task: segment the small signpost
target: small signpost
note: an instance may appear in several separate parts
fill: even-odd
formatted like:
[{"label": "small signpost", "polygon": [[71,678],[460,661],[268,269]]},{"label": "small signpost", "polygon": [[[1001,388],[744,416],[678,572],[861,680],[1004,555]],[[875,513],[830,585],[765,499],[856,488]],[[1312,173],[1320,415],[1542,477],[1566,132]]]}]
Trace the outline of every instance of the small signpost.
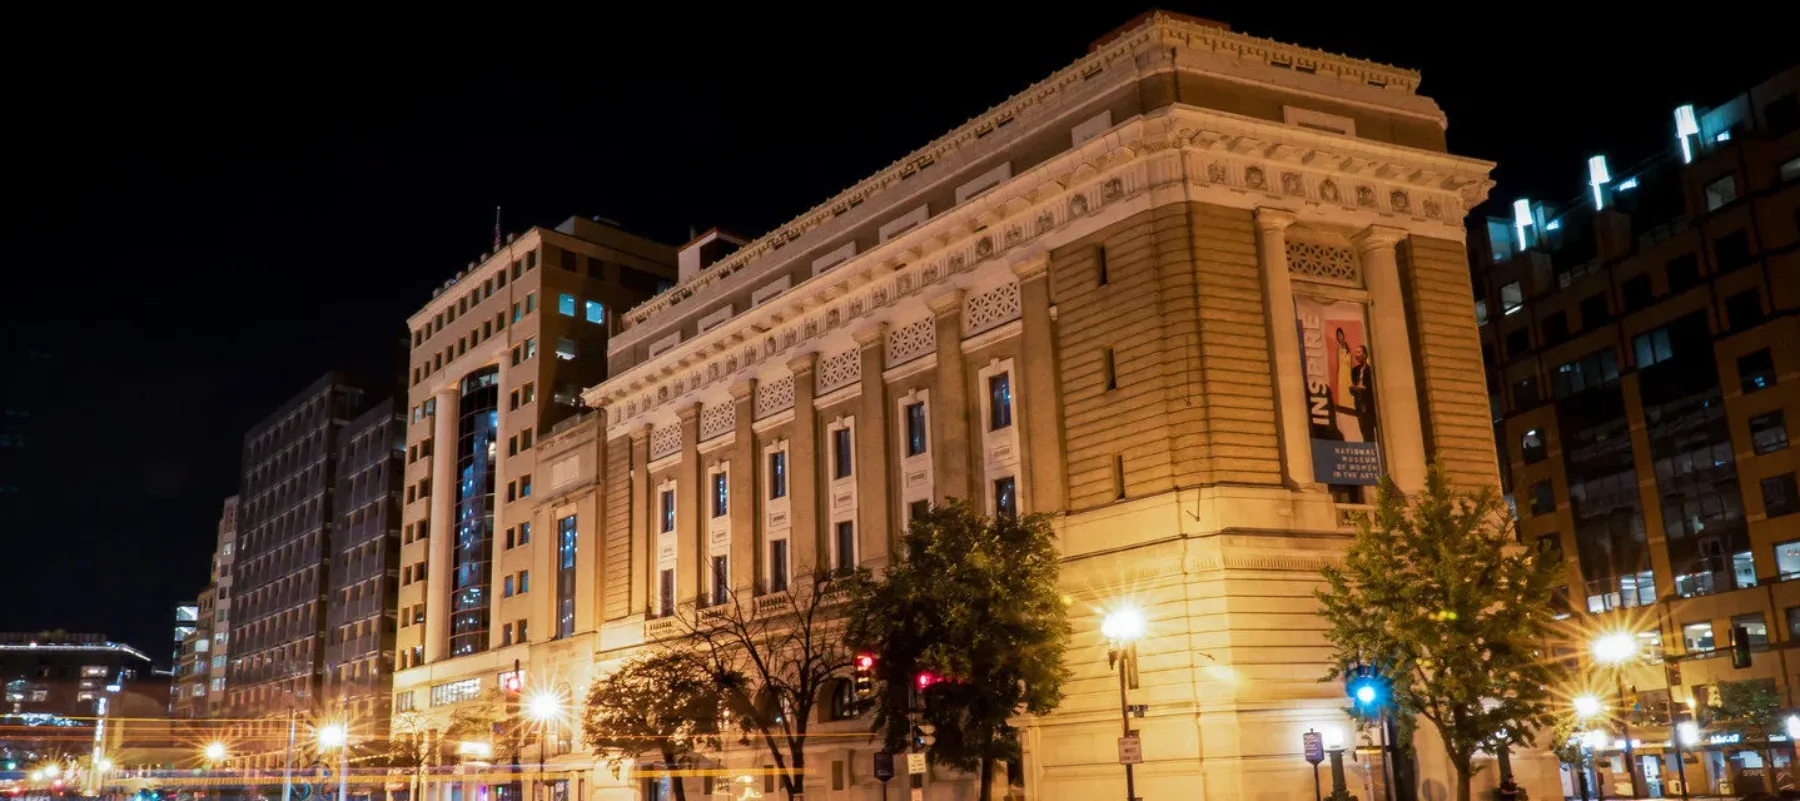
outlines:
[{"label": "small signpost", "polygon": [[1323,762],[1325,757],[1322,734],[1311,729],[1303,735],[1303,748],[1305,760],[1313,766],[1315,782],[1315,797],[1322,800],[1322,793],[1319,774],[1319,765]]},{"label": "small signpost", "polygon": [[909,774],[925,774],[927,771],[927,764],[926,755],[922,753],[909,753],[907,756],[907,766]]},{"label": "small signpost", "polygon": [[880,781],[885,783],[893,778],[895,774],[893,753],[885,751],[878,751],[873,754],[873,774]]},{"label": "small signpost", "polygon": [[1134,734],[1119,738],[1118,742],[1119,764],[1132,765],[1143,763],[1141,740],[1139,736]]}]

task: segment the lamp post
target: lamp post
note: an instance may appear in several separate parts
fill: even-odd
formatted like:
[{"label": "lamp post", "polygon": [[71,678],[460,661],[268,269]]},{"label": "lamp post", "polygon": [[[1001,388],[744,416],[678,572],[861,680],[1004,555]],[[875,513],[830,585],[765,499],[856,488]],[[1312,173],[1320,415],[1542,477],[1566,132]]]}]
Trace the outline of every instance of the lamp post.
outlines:
[{"label": "lamp post", "polygon": [[209,773],[216,772],[219,764],[228,758],[228,750],[224,743],[219,741],[213,741],[204,746],[202,755],[206,762]]},{"label": "lamp post", "polygon": [[[1597,697],[1589,694],[1584,694],[1575,697],[1572,701],[1574,714],[1578,722],[1583,722],[1591,719],[1600,714],[1603,709],[1603,704]],[[1590,798],[1588,779],[1589,769],[1587,763],[1587,757],[1589,738],[1578,734],[1578,759],[1577,772],[1580,785],[1580,797],[1585,801]]]},{"label": "lamp post", "polygon": [[338,801],[348,801],[347,782],[348,758],[348,735],[347,726],[342,723],[332,723],[319,728],[317,732],[318,744],[321,751],[334,748],[339,749],[340,759],[340,768],[339,773],[340,781]]},{"label": "lamp post", "polygon": [[556,693],[549,691],[540,691],[530,698],[527,705],[527,715],[538,725],[540,732],[540,757],[534,799],[542,795],[542,790],[545,780],[547,757],[547,736],[550,725],[559,717],[562,711],[562,701]]},{"label": "lamp post", "polygon": [[1592,643],[1592,655],[1597,662],[1611,666],[1614,670],[1618,698],[1619,714],[1628,777],[1633,797],[1641,797],[1642,793],[1638,780],[1638,767],[1635,763],[1635,754],[1630,731],[1630,709],[1627,704],[1625,694],[1624,671],[1626,664],[1638,654],[1637,640],[1631,633],[1618,632],[1599,637]]},{"label": "lamp post", "polygon": [[[1135,608],[1125,607],[1106,615],[1102,623],[1102,633],[1109,642],[1109,666],[1116,666],[1119,671],[1119,682],[1122,730],[1121,743],[1133,736],[1130,726],[1130,710],[1127,693],[1128,685],[1135,685],[1136,661],[1136,641],[1143,636],[1145,629],[1145,620],[1141,612]],[[1133,763],[1122,759],[1124,763],[1127,787],[1126,801],[1136,801]]]}]

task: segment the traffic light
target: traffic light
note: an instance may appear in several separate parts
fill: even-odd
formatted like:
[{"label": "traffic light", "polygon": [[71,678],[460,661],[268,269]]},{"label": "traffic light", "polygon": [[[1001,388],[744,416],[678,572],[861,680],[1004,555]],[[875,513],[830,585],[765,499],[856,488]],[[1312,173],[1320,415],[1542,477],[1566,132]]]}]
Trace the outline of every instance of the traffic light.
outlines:
[{"label": "traffic light", "polygon": [[507,717],[515,717],[520,713],[523,684],[523,672],[521,668],[520,660],[516,660],[512,671],[501,674],[499,683],[503,694],[505,707],[504,712]]},{"label": "traffic light", "polygon": [[940,681],[940,677],[928,671],[921,671],[915,674],[913,683],[910,688],[910,708],[917,710],[923,710],[926,705],[926,691],[932,685]]},{"label": "traffic light", "polygon": [[1346,671],[1346,693],[1352,700],[1357,711],[1362,714],[1369,714],[1388,704],[1391,700],[1391,684],[1373,665],[1354,663]]},{"label": "traffic light", "polygon": [[855,693],[858,699],[868,700],[874,697],[873,672],[875,657],[870,653],[858,653],[854,661],[854,675],[853,684]]},{"label": "traffic light", "polygon": [[1750,667],[1752,663],[1750,636],[1747,627],[1740,625],[1732,626],[1732,664],[1734,668],[1741,669]]},{"label": "traffic light", "polygon": [[920,723],[913,729],[912,746],[912,751],[925,751],[935,744],[937,738],[935,736],[936,727],[928,723]]}]

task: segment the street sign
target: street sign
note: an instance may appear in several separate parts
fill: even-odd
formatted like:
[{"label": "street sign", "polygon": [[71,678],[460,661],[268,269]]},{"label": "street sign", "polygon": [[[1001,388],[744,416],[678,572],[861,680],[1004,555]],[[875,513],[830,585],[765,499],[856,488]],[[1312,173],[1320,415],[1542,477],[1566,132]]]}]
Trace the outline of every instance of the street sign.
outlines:
[{"label": "street sign", "polygon": [[924,801],[924,794],[922,788],[912,788],[910,796],[911,801]]},{"label": "street sign", "polygon": [[1138,736],[1133,735],[1119,738],[1118,742],[1119,764],[1139,764],[1143,763],[1141,740]]},{"label": "street sign", "polygon": [[908,774],[925,774],[927,771],[926,755],[922,753],[908,753],[907,758]]},{"label": "street sign", "polygon": [[1303,736],[1304,759],[1315,766],[1324,761],[1323,737],[1321,733],[1314,731],[1308,731]]},{"label": "street sign", "polygon": [[884,751],[874,752],[873,774],[878,780],[885,783],[895,776],[893,753]]}]

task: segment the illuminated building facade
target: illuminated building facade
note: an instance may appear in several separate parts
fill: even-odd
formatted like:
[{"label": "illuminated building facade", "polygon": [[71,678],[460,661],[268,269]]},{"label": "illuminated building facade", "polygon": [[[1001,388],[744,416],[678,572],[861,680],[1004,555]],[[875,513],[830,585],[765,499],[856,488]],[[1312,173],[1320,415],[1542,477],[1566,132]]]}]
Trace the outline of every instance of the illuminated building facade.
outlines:
[{"label": "illuminated building facade", "polygon": [[[1668,794],[1678,779],[1669,739],[1671,715],[1703,723],[1720,681],[1771,680],[1788,707],[1800,706],[1800,667],[1784,655],[1800,638],[1800,552],[1800,493],[1789,431],[1800,417],[1800,70],[1794,67],[1712,108],[1685,106],[1673,112],[1664,151],[1568,166],[1572,198],[1559,204],[1519,198],[1506,218],[1486,220],[1472,239],[1478,316],[1496,434],[1525,543],[1566,564],[1568,583],[1560,599],[1594,631],[1630,631],[1651,658],[1632,670],[1626,684],[1645,713],[1639,779]],[[1709,793],[1762,768],[1755,748],[1718,747],[1687,767],[1692,792]],[[1735,667],[1731,645],[1741,639],[1750,645],[1748,665]],[[1612,753],[1613,774],[1625,776],[1622,754]]]},{"label": "illuminated building facade", "polygon": [[389,718],[390,686],[396,644],[400,538],[400,498],[405,449],[405,419],[402,399],[390,398],[373,405],[347,424],[340,436],[335,493],[338,518],[331,537],[331,565],[326,608],[327,634],[323,706],[350,719],[367,723],[361,733],[374,736]]},{"label": "illuminated building facade", "polygon": [[[1330,654],[1313,596],[1320,568],[1344,549],[1379,472],[1417,490],[1432,458],[1462,487],[1498,486],[1466,254],[1464,214],[1486,197],[1490,164],[1446,153],[1444,116],[1410,71],[1235,33],[1214,23],[1157,13],[1118,30],[1073,64],[785,225],[712,260],[697,241],[682,250],[677,285],[622,314],[609,346],[610,375],[582,395],[595,414],[538,442],[538,497],[528,510],[539,548],[500,578],[528,569],[538,580],[508,619],[535,632],[529,644],[474,657],[434,648],[395,678],[396,705],[441,717],[482,697],[518,659],[531,685],[577,701],[591,676],[676,635],[674,608],[761,597],[809,571],[886,564],[905,521],[925,505],[963,497],[989,513],[1055,515],[1075,617],[1068,697],[1055,715],[1021,722],[1026,758],[1014,773],[1032,795],[1051,801],[1120,792],[1118,692],[1098,628],[1104,612],[1131,604],[1148,618],[1137,703],[1147,704],[1138,793],[1173,798],[1311,797],[1313,773],[1299,755],[1308,728],[1347,734],[1342,687],[1320,683]],[[867,720],[826,702],[820,730],[845,736],[815,740],[808,796],[875,800],[882,788],[868,773]],[[660,797],[662,786],[593,770],[593,758],[576,752],[551,761],[609,798]],[[1513,764],[1535,795],[1555,786],[1555,765],[1542,755],[1518,755]],[[1442,784],[1450,771],[1427,731],[1420,736],[1419,781]],[[753,771],[767,761],[759,746],[730,743],[710,764]],[[968,777],[937,774],[938,792],[973,797]]]}]

